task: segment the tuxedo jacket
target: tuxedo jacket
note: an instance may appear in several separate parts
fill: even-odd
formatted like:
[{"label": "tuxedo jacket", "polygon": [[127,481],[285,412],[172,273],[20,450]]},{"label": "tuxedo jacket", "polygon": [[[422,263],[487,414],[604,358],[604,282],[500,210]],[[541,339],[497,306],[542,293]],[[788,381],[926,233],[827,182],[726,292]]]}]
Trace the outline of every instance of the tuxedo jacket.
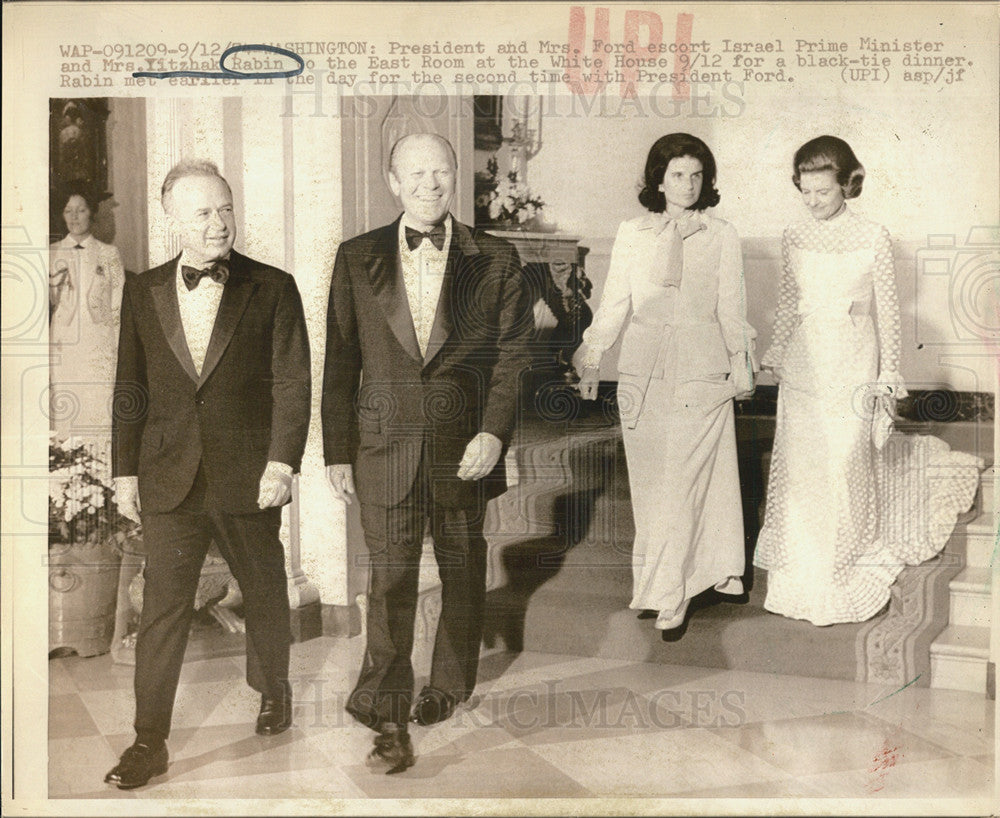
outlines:
[{"label": "tuxedo jacket", "polygon": [[423,456],[430,469],[435,501],[442,505],[470,507],[505,490],[502,456],[492,473],[481,481],[462,481],[455,476],[467,444],[478,432],[494,433],[507,448],[520,406],[522,378],[530,363],[529,346],[534,326],[531,301],[513,244],[452,220],[453,230],[437,309],[425,355],[420,353],[401,269],[397,221],[342,243],[336,257],[329,296],[322,406],[324,453],[326,464],[353,464],[359,501],[392,507],[407,497]]},{"label": "tuxedo jacket", "polygon": [[177,259],[139,275],[128,274],[124,285],[113,417],[113,471],[116,476],[138,475],[141,508],[145,512],[170,512],[186,497],[201,464],[207,481],[209,503],[228,513],[258,513],[259,482],[268,460],[285,463],[298,471],[304,451],[310,414],[310,362],[306,327],[300,298],[293,276],[234,252],[201,373],[197,373],[185,339],[176,292]]}]

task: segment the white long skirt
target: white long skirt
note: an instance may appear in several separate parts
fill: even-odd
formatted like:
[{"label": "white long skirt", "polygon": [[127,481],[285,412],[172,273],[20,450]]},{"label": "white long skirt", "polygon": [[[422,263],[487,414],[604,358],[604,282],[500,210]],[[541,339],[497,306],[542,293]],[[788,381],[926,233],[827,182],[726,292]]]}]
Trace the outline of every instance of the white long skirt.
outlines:
[{"label": "white long skirt", "polygon": [[633,597],[629,608],[674,612],[684,601],[715,585],[729,593],[742,593],[741,577],[745,566],[743,516],[739,481],[731,381],[711,379],[681,383],[675,392],[669,381],[652,379],[633,429],[627,419],[631,408],[622,400],[623,388],[619,390],[624,440],[636,533],[633,551]]}]

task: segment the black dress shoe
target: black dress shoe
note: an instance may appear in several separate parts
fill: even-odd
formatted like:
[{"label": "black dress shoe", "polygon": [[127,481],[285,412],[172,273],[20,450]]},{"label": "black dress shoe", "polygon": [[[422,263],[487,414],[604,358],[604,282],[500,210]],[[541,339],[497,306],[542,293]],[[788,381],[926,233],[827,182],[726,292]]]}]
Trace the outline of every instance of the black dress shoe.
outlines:
[{"label": "black dress shoe", "polygon": [[292,725],[292,701],[290,692],[286,692],[282,697],[272,698],[262,694],[260,709],[256,724],[256,734],[266,736],[272,736],[284,732]]},{"label": "black dress shoe", "polygon": [[637,618],[641,620],[650,619],[655,619],[659,614],[658,610],[648,609],[643,609],[638,613]]},{"label": "black dress shoe", "polygon": [[382,725],[380,734],[375,738],[374,747],[366,758],[365,765],[374,772],[380,772],[386,774],[393,774],[402,772],[415,764],[415,759],[412,743],[404,725],[402,726],[387,722]]},{"label": "black dress shoe", "polygon": [[112,784],[123,790],[132,789],[145,785],[152,778],[165,773],[168,767],[168,752],[165,744],[160,744],[157,748],[137,742],[124,751],[117,765],[108,772],[104,779],[105,783]]},{"label": "black dress shoe", "polygon": [[380,717],[376,711],[361,707],[355,705],[349,701],[345,709],[352,717],[363,725],[378,732],[380,729]]},{"label": "black dress shoe", "polygon": [[457,705],[456,698],[438,689],[430,687],[425,687],[414,707],[411,716],[411,721],[424,726],[432,725],[448,719],[454,712]]}]

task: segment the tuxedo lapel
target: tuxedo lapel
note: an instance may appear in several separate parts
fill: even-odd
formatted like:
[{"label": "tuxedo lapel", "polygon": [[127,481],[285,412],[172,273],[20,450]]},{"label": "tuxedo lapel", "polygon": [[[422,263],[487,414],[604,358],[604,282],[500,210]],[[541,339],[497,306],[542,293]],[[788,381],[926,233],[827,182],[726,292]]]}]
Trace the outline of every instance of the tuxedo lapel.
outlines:
[{"label": "tuxedo lapel", "polygon": [[[475,244],[465,227],[452,219],[451,245],[448,249],[448,259],[444,269],[444,279],[441,283],[441,293],[438,297],[437,308],[434,312],[434,322],[431,326],[431,333],[427,341],[427,350],[424,354],[424,366],[428,365],[441,350],[454,328],[454,318],[452,294],[455,288],[455,283],[463,267],[469,242],[475,249]],[[464,235],[459,236],[459,229],[464,230]]]},{"label": "tuxedo lapel", "polygon": [[456,290],[456,285],[465,269],[467,258],[478,254],[479,250],[468,228],[452,218],[452,239],[436,312],[423,362],[424,366],[428,365],[444,345],[454,328],[454,306],[453,296]]},{"label": "tuxedo lapel", "polygon": [[415,360],[420,361],[421,356],[407,296],[400,271],[398,243],[399,218],[396,221],[382,229],[376,237],[368,267],[369,280],[375,297],[383,312],[391,330],[405,351]]},{"label": "tuxedo lapel", "polygon": [[250,277],[246,258],[233,251],[230,256],[230,274],[225,284],[221,300],[198,383],[199,388],[205,383],[220,360],[231,340],[236,327],[257,285]]},{"label": "tuxedo lapel", "polygon": [[149,287],[155,309],[170,348],[185,371],[193,381],[198,382],[197,372],[187,344],[181,320],[175,280],[178,258],[146,274],[156,279]]}]

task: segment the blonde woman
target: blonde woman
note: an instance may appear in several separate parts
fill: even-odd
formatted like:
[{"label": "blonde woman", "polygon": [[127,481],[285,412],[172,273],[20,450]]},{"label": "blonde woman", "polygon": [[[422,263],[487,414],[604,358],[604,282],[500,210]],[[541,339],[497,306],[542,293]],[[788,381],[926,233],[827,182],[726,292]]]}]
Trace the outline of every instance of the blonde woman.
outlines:
[{"label": "blonde woman", "polygon": [[917,564],[938,553],[948,539],[958,514],[972,503],[981,463],[974,456],[952,451],[938,438],[890,433],[895,401],[907,395],[900,371],[900,319],[889,234],[885,228],[858,215],[846,202],[861,194],[865,170],[846,141],[833,136],[820,136],[802,145],[795,154],[792,179],[811,217],[786,229],[783,236],[783,268],[772,344],[760,363],[780,379],[774,448],[767,489],[765,519],[756,547],[755,564],[768,570],[766,609],[819,625],[863,621],[877,615],[890,599],[890,587],[905,564]]}]

